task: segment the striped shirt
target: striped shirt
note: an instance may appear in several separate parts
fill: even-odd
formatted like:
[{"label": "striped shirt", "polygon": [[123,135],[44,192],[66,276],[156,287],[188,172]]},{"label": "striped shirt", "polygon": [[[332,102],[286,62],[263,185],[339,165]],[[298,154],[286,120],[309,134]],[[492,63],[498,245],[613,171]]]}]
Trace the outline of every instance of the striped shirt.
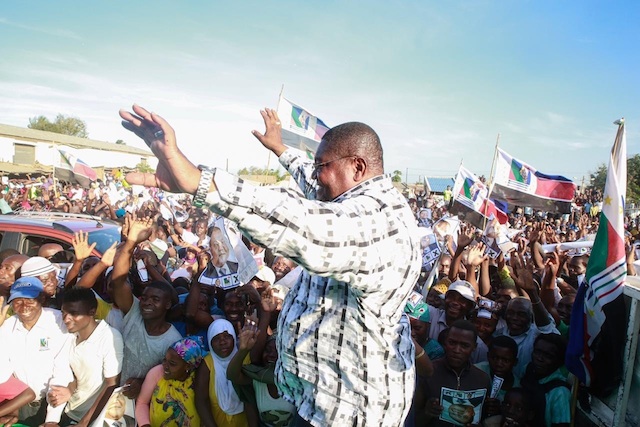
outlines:
[{"label": "striped shirt", "polygon": [[315,182],[310,180],[312,163],[288,150],[280,156],[281,163],[287,168],[305,194],[289,189],[257,187],[245,184],[241,179],[218,170],[214,179],[218,190],[206,198],[211,210],[233,220],[252,240],[302,265],[304,271],[285,299],[278,323],[278,344],[279,358],[276,368],[276,381],[283,397],[295,405],[300,416],[316,426],[401,426],[409,410],[414,390],[414,351],[408,318],[402,313],[406,300],[416,282],[421,267],[421,253],[415,219],[403,196],[394,188],[388,176],[378,176],[361,183],[330,202],[315,201]]}]

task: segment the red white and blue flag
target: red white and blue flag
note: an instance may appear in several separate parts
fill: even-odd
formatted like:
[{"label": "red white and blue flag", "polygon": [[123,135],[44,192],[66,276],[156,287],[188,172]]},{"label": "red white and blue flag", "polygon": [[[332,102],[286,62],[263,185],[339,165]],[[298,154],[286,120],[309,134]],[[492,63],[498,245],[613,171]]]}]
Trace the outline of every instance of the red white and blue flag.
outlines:
[{"label": "red white and blue flag", "polygon": [[624,233],[624,212],[627,181],[626,133],[623,120],[616,122],[619,126],[611,153],[604,192],[604,200],[597,233],[587,267],[585,282],[579,287],[572,311],[570,329],[571,333],[566,358],[566,365],[594,395],[603,397],[611,393],[618,384],[622,376],[623,356],[626,334],[626,312],[623,296],[624,284],[627,272]]},{"label": "red white and blue flag", "polygon": [[571,180],[559,175],[548,175],[541,172],[529,165],[511,156],[499,148],[496,165],[496,171],[493,178],[494,186],[491,195],[496,199],[506,201],[509,205],[530,207],[550,212],[571,213],[571,203],[574,197],[576,186]]},{"label": "red white and blue flag", "polygon": [[449,212],[460,215],[464,220],[477,227],[483,229],[486,223],[486,219],[496,218],[501,225],[507,223],[508,217],[506,213],[496,206],[496,204],[489,197],[489,191],[476,175],[461,165],[456,176],[453,192],[453,203]]},{"label": "red white and blue flag", "polygon": [[59,163],[55,168],[54,175],[57,179],[71,183],[78,183],[84,188],[89,188],[91,182],[97,180],[97,173],[91,167],[71,153],[60,149],[58,149],[60,156]]},{"label": "red white and blue flag", "polygon": [[285,98],[281,96],[278,106],[278,115],[281,121],[282,129],[282,140],[285,145],[298,149],[307,153],[310,158],[314,158],[320,142],[322,138],[329,128],[321,119],[314,115],[304,108],[291,102]]}]

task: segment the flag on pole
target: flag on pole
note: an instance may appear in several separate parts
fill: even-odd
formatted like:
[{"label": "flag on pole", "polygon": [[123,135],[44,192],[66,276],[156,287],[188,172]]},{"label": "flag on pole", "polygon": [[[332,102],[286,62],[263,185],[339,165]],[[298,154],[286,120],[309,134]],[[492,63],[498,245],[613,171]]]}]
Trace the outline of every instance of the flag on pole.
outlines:
[{"label": "flag on pole", "polygon": [[495,173],[493,179],[494,184],[492,196],[497,199],[506,201],[511,205],[526,206],[550,212],[565,213],[571,213],[571,203],[574,197],[576,186],[570,179],[557,175],[546,175],[520,160],[514,158],[504,151],[498,148],[498,153]]},{"label": "flag on pole", "polygon": [[485,219],[493,218],[497,219],[499,223],[504,224],[508,222],[508,217],[506,213],[498,208],[494,202],[489,197],[489,192],[487,188],[480,180],[477,176],[461,165],[456,176],[453,192],[453,203],[449,212],[463,216],[464,220],[477,227],[483,229],[484,227]]},{"label": "flag on pole", "polygon": [[97,180],[97,174],[92,168],[72,154],[59,148],[58,150],[60,155],[59,158],[59,164],[55,165],[54,177],[62,181],[79,184],[84,188],[89,188],[91,182]]},{"label": "flag on pole", "polygon": [[304,108],[291,102],[285,98],[281,96],[278,106],[278,115],[280,119],[282,127],[282,140],[285,145],[301,150],[307,153],[310,157],[314,157],[317,149],[322,138],[329,128],[321,119],[312,114]]},{"label": "flag on pole", "polygon": [[621,380],[627,321],[623,294],[624,282],[627,274],[624,235],[624,212],[627,178],[626,133],[623,120],[616,122],[619,126],[610,157],[604,193],[603,207],[600,216],[599,226],[587,266],[585,282],[580,285],[572,311],[570,326],[571,333],[566,358],[566,366],[587,386],[594,395],[603,397],[611,393]]}]

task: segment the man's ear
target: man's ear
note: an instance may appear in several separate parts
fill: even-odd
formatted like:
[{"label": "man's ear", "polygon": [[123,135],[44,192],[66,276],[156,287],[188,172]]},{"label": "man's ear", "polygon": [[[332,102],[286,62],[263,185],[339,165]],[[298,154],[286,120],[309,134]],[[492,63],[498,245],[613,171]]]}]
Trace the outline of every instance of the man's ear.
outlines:
[{"label": "man's ear", "polygon": [[47,297],[44,292],[40,292],[40,293],[36,299],[40,304],[43,308],[44,307],[47,299]]},{"label": "man's ear", "polygon": [[365,159],[359,157],[355,157],[354,159],[355,169],[353,178],[355,182],[359,182],[363,180],[366,175],[367,169],[367,164]]}]

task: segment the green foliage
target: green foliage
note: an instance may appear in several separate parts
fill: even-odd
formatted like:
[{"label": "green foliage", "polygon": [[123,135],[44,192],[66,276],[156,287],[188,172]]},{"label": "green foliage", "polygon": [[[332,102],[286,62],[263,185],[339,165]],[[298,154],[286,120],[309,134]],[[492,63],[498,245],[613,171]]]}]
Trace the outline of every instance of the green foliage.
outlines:
[{"label": "green foliage", "polygon": [[603,190],[606,182],[607,169],[607,165],[601,164],[594,173],[590,173],[590,183],[589,187],[597,189]]},{"label": "green foliage", "polygon": [[399,170],[395,170],[392,175],[392,182],[396,182],[397,183],[402,182],[402,172]]},{"label": "green foliage", "polygon": [[274,169],[259,168],[254,166],[244,167],[238,171],[238,175],[247,175],[270,176],[275,176],[277,182],[281,181],[288,175],[286,172],[282,174],[280,170]]},{"label": "green foliage", "polygon": [[147,173],[155,173],[155,169],[154,169],[145,161],[141,161],[140,163],[136,164],[135,168],[138,172]]},{"label": "green foliage", "polygon": [[126,144],[123,140],[119,139],[115,141],[115,144],[122,145],[126,145]]},{"label": "green foliage", "polygon": [[58,114],[53,122],[44,116],[40,116],[31,118],[29,120],[28,128],[33,129],[46,131],[83,138],[87,138],[88,134],[85,122],[78,118],[65,116],[61,114]]},{"label": "green foliage", "polygon": [[[640,200],[640,154],[636,154],[628,158],[627,165],[627,183],[626,198],[627,202],[632,202],[630,201],[639,202]],[[594,173],[590,173],[590,187],[601,190],[603,191],[606,182],[607,170],[607,165],[601,164]]]}]

